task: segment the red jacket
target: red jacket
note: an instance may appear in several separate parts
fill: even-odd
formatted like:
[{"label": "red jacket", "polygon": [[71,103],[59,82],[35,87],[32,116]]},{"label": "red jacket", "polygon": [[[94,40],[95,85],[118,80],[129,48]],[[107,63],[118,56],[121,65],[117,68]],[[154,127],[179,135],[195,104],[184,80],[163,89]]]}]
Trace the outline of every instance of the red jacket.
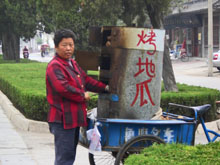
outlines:
[{"label": "red jacket", "polygon": [[85,91],[100,92],[104,92],[106,85],[100,82],[95,80],[88,76],[86,74],[78,65],[72,58],[71,60],[72,66],[65,60],[56,55],[50,62],[47,67],[46,74],[46,81],[47,99],[50,107],[48,115],[48,122],[54,122],[63,123],[65,129],[69,129],[81,126],[87,126],[86,118],[87,112],[86,102],[84,96]]}]

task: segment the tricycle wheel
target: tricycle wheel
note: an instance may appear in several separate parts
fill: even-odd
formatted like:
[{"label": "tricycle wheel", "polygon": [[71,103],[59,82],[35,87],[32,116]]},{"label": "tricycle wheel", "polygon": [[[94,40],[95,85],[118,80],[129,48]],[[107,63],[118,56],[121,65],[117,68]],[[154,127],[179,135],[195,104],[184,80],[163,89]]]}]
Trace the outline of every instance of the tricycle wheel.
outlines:
[{"label": "tricycle wheel", "polygon": [[162,139],[156,136],[152,135],[142,135],[135,137],[131,139],[123,145],[121,149],[119,151],[116,158],[115,165],[118,165],[126,159],[129,155],[134,154],[139,154],[143,149],[152,145],[155,143],[159,144],[162,143],[166,143]]},{"label": "tricycle wheel", "polygon": [[189,56],[185,53],[181,55],[181,61],[184,62],[188,62],[189,60]]},{"label": "tricycle wheel", "polygon": [[117,154],[117,152],[111,152],[103,151],[101,152],[95,152],[92,154],[93,153],[89,153],[89,159],[90,165],[113,165],[115,161],[115,158]]}]

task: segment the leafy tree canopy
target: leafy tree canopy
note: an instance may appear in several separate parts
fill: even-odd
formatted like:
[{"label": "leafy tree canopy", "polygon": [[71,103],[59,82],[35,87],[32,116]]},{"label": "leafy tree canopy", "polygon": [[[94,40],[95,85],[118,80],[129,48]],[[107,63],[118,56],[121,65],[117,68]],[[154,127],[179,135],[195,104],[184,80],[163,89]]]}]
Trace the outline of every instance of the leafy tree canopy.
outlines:
[{"label": "leafy tree canopy", "polygon": [[37,17],[36,8],[36,4],[35,0],[18,0],[20,1],[14,0],[0,0],[0,32],[1,34],[9,31],[9,29],[15,34],[22,38],[29,39],[33,37],[36,33],[36,28],[38,24]]},{"label": "leafy tree canopy", "polygon": [[[87,0],[74,0],[76,1],[68,0],[40,0],[38,5],[40,18],[41,23],[44,25],[44,31],[49,32],[53,32],[60,28],[68,28],[74,31],[77,35],[78,40],[76,44],[77,48],[84,49],[88,47],[87,43],[88,43],[87,39],[88,35],[88,30],[90,26],[101,26],[116,25],[121,9],[120,8],[120,1],[114,0],[93,0],[95,1]],[[117,7],[111,7],[115,5]]]},{"label": "leafy tree canopy", "polygon": [[14,60],[19,61],[19,57],[20,47],[19,49],[20,42],[20,38],[26,39],[27,40],[35,36],[37,27],[38,27],[37,13],[36,6],[36,1],[34,0],[0,0],[0,39],[2,42],[3,54],[3,58],[9,60]]}]

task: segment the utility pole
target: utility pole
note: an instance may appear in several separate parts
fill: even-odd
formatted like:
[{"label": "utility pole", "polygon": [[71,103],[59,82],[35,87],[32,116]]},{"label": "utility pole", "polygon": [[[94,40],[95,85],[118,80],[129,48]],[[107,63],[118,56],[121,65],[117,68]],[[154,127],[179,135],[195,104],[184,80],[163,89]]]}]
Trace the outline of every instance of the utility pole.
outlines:
[{"label": "utility pole", "polygon": [[213,8],[212,10],[213,6],[212,8],[213,5],[212,0],[208,0],[208,77],[212,77],[213,75],[213,60],[212,62],[213,56]]}]

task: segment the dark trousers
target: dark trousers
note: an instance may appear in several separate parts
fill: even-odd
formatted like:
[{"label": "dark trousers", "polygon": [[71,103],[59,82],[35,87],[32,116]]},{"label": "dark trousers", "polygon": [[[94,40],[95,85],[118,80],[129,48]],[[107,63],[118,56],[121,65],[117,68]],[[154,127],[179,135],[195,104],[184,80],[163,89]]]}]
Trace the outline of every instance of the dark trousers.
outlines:
[{"label": "dark trousers", "polygon": [[73,165],[74,161],[75,161],[76,151],[77,146],[79,138],[79,127],[71,129],[65,129],[63,128],[63,124],[57,123],[49,123],[50,131],[54,136],[55,152],[55,165]]}]

